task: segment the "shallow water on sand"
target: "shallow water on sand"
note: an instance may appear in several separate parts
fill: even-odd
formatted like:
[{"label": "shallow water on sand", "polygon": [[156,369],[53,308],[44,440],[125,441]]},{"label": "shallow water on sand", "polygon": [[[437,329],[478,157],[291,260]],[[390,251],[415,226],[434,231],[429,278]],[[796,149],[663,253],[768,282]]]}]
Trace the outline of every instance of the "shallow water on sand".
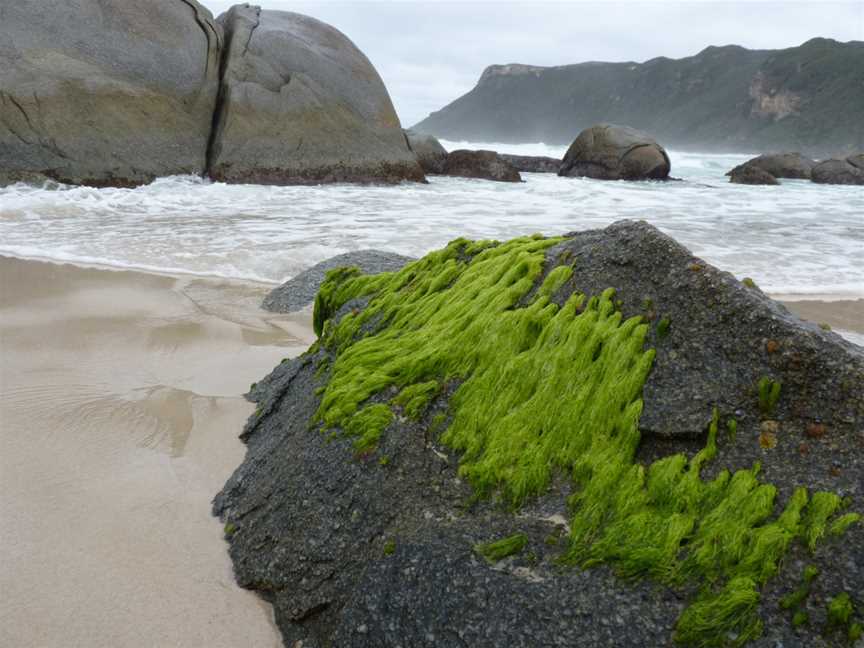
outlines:
[{"label": "shallow water on sand", "polygon": [[[551,174],[524,174],[525,183],[511,184],[432,176],[429,185],[289,187],[219,184],[192,177],[169,177],[136,189],[99,189],[59,186],[40,188],[17,185],[0,190],[0,254],[274,282],[283,280],[330,255],[371,247],[418,256],[459,236],[502,239],[539,231],[547,234],[601,227],[622,218],[646,219],[683,243],[699,256],[739,277],[750,276],[767,292],[799,295],[864,296],[864,189],[787,180],[777,187],[731,186],[723,173],[749,157],[745,155],[705,155],[671,152],[673,174],[684,182],[613,182],[560,178]],[[445,141],[447,148],[482,147],[517,153],[561,156],[564,148],[539,145],[469,144]]]}]

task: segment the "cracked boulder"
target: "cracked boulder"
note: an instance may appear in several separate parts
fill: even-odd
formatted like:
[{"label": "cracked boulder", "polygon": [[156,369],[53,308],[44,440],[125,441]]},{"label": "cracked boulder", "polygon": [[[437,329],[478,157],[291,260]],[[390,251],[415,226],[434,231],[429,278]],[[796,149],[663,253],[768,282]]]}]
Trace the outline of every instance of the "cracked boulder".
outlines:
[{"label": "cracked boulder", "polygon": [[598,124],[582,131],[570,146],[563,159],[558,175],[570,177],[585,177],[607,180],[653,180],[668,179],[671,167],[669,158],[664,148],[648,135],[630,127],[605,124]]},{"label": "cracked boulder", "polygon": [[156,176],[204,173],[207,148],[217,92],[221,34],[209,11],[193,0],[165,0],[154,4],[119,0],[80,0],[74,3],[47,3],[42,0],[18,0],[0,5],[0,183],[53,179],[61,182],[99,186],[132,186],[152,181]]},{"label": "cracked boulder", "polygon": [[251,5],[236,5],[217,19],[225,29],[226,49],[209,173],[213,179],[232,183],[313,184],[332,182],[374,182],[393,183],[405,180],[424,181],[424,174],[407,143],[386,88],[370,61],[348,38],[333,27],[312,18],[291,12],[267,11]]},{"label": "cracked boulder", "polygon": [[431,174],[439,174],[443,173],[445,167],[448,154],[437,138],[431,135],[413,131],[409,129],[404,131],[409,147],[415,154],[419,163],[425,172]]}]

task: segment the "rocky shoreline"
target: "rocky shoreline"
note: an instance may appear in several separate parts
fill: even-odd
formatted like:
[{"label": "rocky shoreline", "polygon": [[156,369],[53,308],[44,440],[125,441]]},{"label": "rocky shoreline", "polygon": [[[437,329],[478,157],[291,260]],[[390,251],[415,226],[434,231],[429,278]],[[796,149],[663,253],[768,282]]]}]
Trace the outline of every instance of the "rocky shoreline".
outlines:
[{"label": "rocky shoreline", "polygon": [[[204,175],[220,182],[287,185],[424,182],[427,173],[509,182],[521,182],[520,172],[554,172],[561,176],[618,180],[668,180],[671,165],[665,150],[650,135],[628,127],[600,123],[581,131],[562,160],[463,150],[446,152],[432,135],[403,130],[384,83],[365,55],[343,33],[320,21],[297,13],[267,10],[249,4],[235,5],[217,18],[195,0],[166,0],[153,10],[118,0],[87,0],[78,8],[56,6],[46,12],[40,0],[19,0],[5,11],[0,37],[10,45],[0,53],[0,185],[52,181],[101,187],[133,187],[163,176],[182,174]],[[812,164],[813,182],[836,184],[864,184],[864,164],[860,153]],[[753,164],[732,174],[733,183],[776,184],[765,164]]]}]

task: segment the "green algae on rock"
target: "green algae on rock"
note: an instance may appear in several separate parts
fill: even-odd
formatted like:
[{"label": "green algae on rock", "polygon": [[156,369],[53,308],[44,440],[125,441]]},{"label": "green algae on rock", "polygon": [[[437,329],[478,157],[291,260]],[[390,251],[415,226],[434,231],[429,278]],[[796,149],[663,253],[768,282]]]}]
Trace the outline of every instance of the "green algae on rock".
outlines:
[{"label": "green algae on rock", "polygon": [[496,541],[485,543],[480,543],[474,546],[474,550],[488,561],[493,564],[507,557],[522,551],[528,542],[528,537],[523,534],[515,534]]},{"label": "green algae on rock", "polygon": [[[758,480],[759,466],[702,480],[701,468],[716,455],[719,414],[715,408],[705,447],[689,460],[682,452],[656,461],[646,468],[635,462],[642,392],[655,352],[644,347],[648,327],[641,315],[623,319],[612,287],[591,298],[574,291],[560,307],[551,298],[573,274],[566,264],[551,269],[534,294],[533,289],[543,272],[545,251],[562,240],[533,236],[500,243],[458,240],[395,273],[365,276],[351,268],[332,270],[317,295],[314,319],[323,345],[337,354],[316,418],[328,427],[341,427],[361,437],[361,447],[371,448],[392,419],[387,404],[362,405],[394,387],[400,393],[390,401],[416,419],[443,382],[459,382],[449,402],[450,422],[439,441],[461,455],[459,472],[482,495],[497,493],[514,507],[545,491],[556,472],[571,475],[577,490],[569,502],[572,511],[570,545],[565,561],[586,567],[609,563],[624,578],[650,577],[672,587],[695,583],[706,584],[678,621],[675,639],[693,645],[740,645],[760,635],[759,588],[775,575],[792,540],[799,539],[813,551],[842,501],[833,493],[797,489],[780,514],[774,515],[777,488]],[[760,410],[767,415],[775,411],[781,383],[765,377],[758,384]],[[492,556],[528,541],[524,535],[481,546]],[[330,319],[346,302],[369,297],[365,309],[348,312],[337,323]],[[859,519],[854,515],[832,521],[831,528],[841,532]],[[657,328],[658,339],[669,334],[669,318],[664,316]],[[733,437],[737,423],[728,422]]]},{"label": "green algae on rock", "polygon": [[[367,277],[354,270],[335,270],[318,295],[315,320],[321,338],[303,357],[277,367],[251,394],[267,415],[250,419],[243,437],[250,445],[247,459],[217,498],[215,509],[225,522],[240,522],[244,531],[229,538],[238,581],[271,599],[287,646],[297,641],[357,648],[438,645],[452,636],[467,645],[636,646],[669,644],[736,645],[757,637],[757,647],[800,641],[824,648],[840,635],[825,636],[827,599],[845,591],[858,611],[861,598],[848,584],[864,577],[856,447],[864,410],[864,356],[831,333],[799,323],[762,293],[742,286],[644,223],[627,222],[553,239],[531,236],[506,243],[458,241],[392,274]],[[763,375],[783,386],[769,421],[783,431],[770,453],[755,443],[764,420],[756,386]],[[530,547],[491,568],[477,557],[474,545],[522,533]],[[784,609],[779,601],[798,588],[805,563],[820,569],[804,604]],[[802,455],[798,443],[814,420],[832,431]],[[660,340],[655,323],[664,316],[674,323]],[[398,536],[399,550],[382,556],[382,543]]]}]

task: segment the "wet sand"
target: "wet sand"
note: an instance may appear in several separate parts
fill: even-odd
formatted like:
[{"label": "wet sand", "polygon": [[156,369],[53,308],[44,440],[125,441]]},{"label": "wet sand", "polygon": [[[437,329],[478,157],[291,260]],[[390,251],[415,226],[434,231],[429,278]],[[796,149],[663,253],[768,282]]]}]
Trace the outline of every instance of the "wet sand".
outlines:
[{"label": "wet sand", "polygon": [[859,345],[864,346],[864,299],[833,299],[829,296],[824,299],[812,299],[789,301],[781,295],[779,298],[789,310],[804,319],[820,324],[826,324],[841,335]]},{"label": "wet sand", "polygon": [[[281,645],[269,606],[235,584],[219,522],[210,516],[210,501],[245,453],[237,437],[253,406],[238,396],[283,358],[301,353],[314,340],[309,315],[273,316],[257,308],[271,286],[75,267],[0,257],[0,646],[29,647],[268,647]],[[794,313],[848,331],[864,342],[864,300],[816,301],[786,303]]]},{"label": "wet sand", "polygon": [[239,395],[283,358],[301,353],[314,339],[308,317],[272,317],[256,307],[270,286],[90,269],[0,258],[0,646],[16,647],[259,647],[282,646],[268,604],[235,585],[219,521],[210,516],[210,501],[246,452],[237,437],[253,407]]}]

